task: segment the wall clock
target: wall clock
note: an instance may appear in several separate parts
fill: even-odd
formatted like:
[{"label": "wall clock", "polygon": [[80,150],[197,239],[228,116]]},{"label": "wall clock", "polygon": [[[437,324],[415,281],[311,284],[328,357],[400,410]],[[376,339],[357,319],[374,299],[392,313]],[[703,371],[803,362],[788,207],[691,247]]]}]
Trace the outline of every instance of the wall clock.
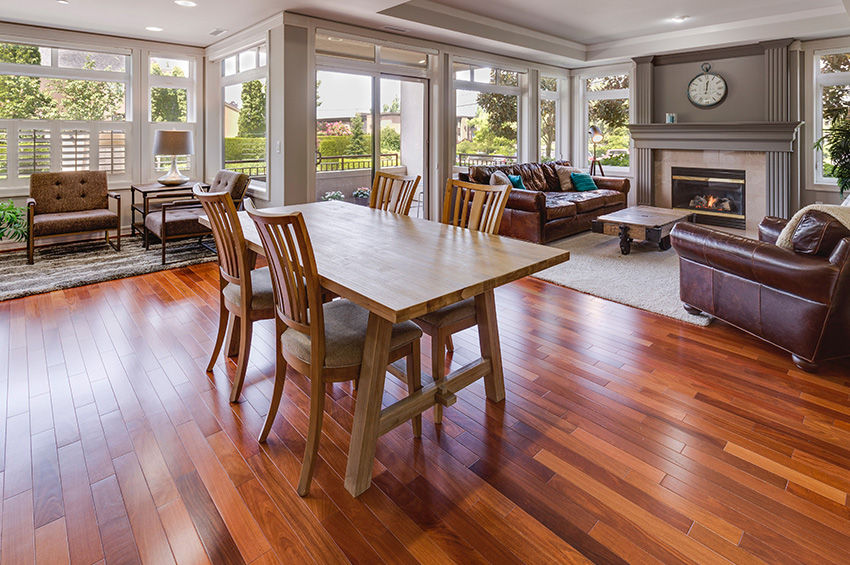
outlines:
[{"label": "wall clock", "polygon": [[709,108],[720,104],[726,97],[728,90],[727,84],[724,78],[717,74],[710,72],[711,66],[709,63],[704,63],[701,67],[703,72],[692,79],[688,86],[687,95],[690,102],[696,106],[702,108]]}]

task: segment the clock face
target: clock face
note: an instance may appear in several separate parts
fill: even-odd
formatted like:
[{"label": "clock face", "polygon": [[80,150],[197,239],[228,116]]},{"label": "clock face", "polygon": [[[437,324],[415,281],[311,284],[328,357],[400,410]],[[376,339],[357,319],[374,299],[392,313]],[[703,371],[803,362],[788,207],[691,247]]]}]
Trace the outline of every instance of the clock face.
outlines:
[{"label": "clock face", "polygon": [[705,73],[695,77],[690,83],[688,87],[688,97],[691,102],[699,107],[710,107],[718,104],[725,99],[727,92],[727,85],[725,80],[717,74],[711,73]]}]

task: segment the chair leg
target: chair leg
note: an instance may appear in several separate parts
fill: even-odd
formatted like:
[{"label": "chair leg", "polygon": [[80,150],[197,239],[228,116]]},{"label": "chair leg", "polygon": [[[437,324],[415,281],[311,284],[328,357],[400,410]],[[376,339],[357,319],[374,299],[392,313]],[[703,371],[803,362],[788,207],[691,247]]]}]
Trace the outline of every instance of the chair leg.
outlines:
[{"label": "chair leg", "polygon": [[122,239],[121,226],[119,222],[119,226],[117,230],[117,251],[121,252],[121,241]]},{"label": "chair leg", "polygon": [[448,335],[445,340],[446,348],[447,351],[452,352],[454,351],[454,347],[452,337],[451,335]]},{"label": "chair leg", "polygon": [[32,234],[32,226],[30,226],[28,231],[27,254],[27,263],[30,265],[34,264],[34,238]]},{"label": "chair leg", "polygon": [[[406,357],[406,375],[408,387],[408,394],[412,394],[422,388],[421,381],[421,345],[418,339],[413,345],[411,354]],[[422,416],[419,414],[412,419],[413,436],[417,438],[421,437],[422,429]]]},{"label": "chair leg", "polygon": [[218,332],[212,354],[206,371],[211,372],[217,359],[222,347],[226,333],[229,313],[221,299],[220,302],[220,315]]},{"label": "chair leg", "polygon": [[161,243],[161,264],[164,265],[166,264],[166,240],[165,235],[163,232]]},{"label": "chair leg", "polygon": [[240,348],[230,401],[232,403],[238,402],[243,385],[250,351],[252,338],[253,322],[249,320],[243,314],[240,332]]},{"label": "chair leg", "polygon": [[320,375],[313,374],[311,378],[310,420],[301,474],[297,491],[302,498],[308,494],[312,479],[322,428],[325,393],[325,386]]},{"label": "chair leg", "polygon": [[[444,345],[446,342],[446,338],[442,331],[438,329],[435,335],[431,336],[432,377],[434,381],[442,380],[445,375],[445,369],[446,355]],[[434,406],[434,422],[438,425],[442,423],[442,416],[443,406],[439,404]]]},{"label": "chair leg", "polygon": [[284,386],[287,364],[282,355],[281,346],[278,339],[275,368],[275,380],[273,393],[267,417],[258,439],[260,443],[265,442],[271,429],[274,420],[277,414]]}]

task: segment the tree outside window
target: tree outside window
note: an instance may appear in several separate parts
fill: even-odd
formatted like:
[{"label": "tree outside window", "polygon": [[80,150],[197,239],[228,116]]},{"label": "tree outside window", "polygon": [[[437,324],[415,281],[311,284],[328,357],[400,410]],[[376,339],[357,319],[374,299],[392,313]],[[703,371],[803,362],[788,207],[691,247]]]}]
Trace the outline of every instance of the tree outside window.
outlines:
[{"label": "tree outside window", "polygon": [[[151,122],[186,122],[188,118],[188,94],[186,89],[182,88],[158,87],[151,87]],[[183,69],[179,66],[174,66],[169,73],[162,69],[158,62],[152,62],[151,67],[151,75],[156,76],[186,77]]]},{"label": "tree outside window", "polygon": [[[604,140],[596,146],[596,157],[603,166],[628,167],[630,163],[630,136],[628,127],[629,121],[629,74],[622,74],[588,78],[585,82],[585,92],[587,123],[588,127],[594,125],[600,128],[604,136]],[[588,138],[588,161],[592,160],[594,148]]]}]

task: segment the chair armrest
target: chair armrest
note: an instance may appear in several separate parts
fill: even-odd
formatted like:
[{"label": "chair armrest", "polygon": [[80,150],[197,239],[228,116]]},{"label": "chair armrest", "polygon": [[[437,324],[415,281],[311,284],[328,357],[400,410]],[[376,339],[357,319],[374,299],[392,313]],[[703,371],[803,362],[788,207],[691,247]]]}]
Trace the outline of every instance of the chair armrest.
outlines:
[{"label": "chair armrest", "polygon": [[28,197],[26,201],[27,208],[28,207],[34,207],[36,203],[36,201],[34,198],[30,197]]},{"label": "chair armrest", "polygon": [[602,177],[595,176],[591,177],[598,188],[618,191],[624,194],[628,193],[630,189],[630,180],[625,178],[607,177]]},{"label": "chair armrest", "polygon": [[121,196],[120,193],[112,191],[110,191],[106,193],[109,198],[117,199],[115,200],[120,200]]},{"label": "chair armrest", "polygon": [[544,213],[546,208],[546,202],[545,193],[538,191],[523,189],[512,189],[508,197],[506,208],[516,210]]},{"label": "chair armrest", "polygon": [[759,240],[766,243],[775,244],[782,230],[788,222],[788,220],[776,217],[767,216],[763,218],[758,227],[759,231]]},{"label": "chair armrest", "polygon": [[[829,303],[840,274],[840,268],[830,260],[805,254],[799,254],[772,244],[757,241],[693,224],[683,222],[676,225],[671,233],[671,242],[680,257],[722,272],[760,283],[768,287],[823,304]],[[845,240],[839,247],[845,244],[845,253],[850,253]]]},{"label": "chair armrest", "polygon": [[180,199],[169,202],[163,202],[161,205],[161,209],[164,214],[166,210],[171,209],[194,208],[199,208],[202,206],[201,203],[193,198],[187,198],[183,199]]}]

